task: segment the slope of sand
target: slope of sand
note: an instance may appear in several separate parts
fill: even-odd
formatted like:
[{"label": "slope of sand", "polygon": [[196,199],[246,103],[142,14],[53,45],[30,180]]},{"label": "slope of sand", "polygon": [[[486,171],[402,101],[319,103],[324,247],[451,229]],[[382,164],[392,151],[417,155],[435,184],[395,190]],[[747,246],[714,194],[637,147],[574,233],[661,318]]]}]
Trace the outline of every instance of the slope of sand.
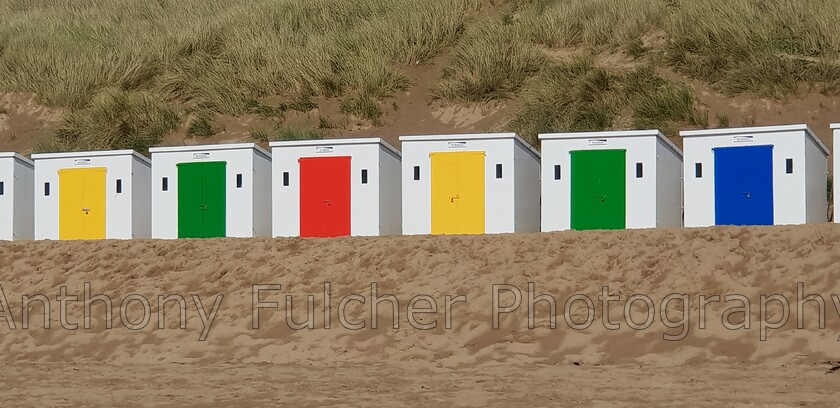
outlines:
[{"label": "slope of sand", "polygon": [[[628,403],[645,401],[666,406],[675,399],[695,398],[697,405],[830,403],[839,373],[830,372],[840,358],[840,227],[826,225],[790,227],[683,229],[478,236],[311,239],[239,239],[117,242],[20,242],[0,244],[0,285],[9,310],[0,314],[0,382],[0,402],[15,401],[17,405],[84,403],[110,405],[122,401],[165,405],[172,402],[225,404],[241,398],[252,403],[295,402],[303,405],[387,403],[392,398],[421,405],[440,403],[479,405],[528,402]],[[698,295],[744,295],[751,303],[748,329],[727,329],[720,317],[738,302],[711,302],[705,308],[705,328],[700,328]],[[776,294],[789,298],[789,321],[783,328],[762,330],[761,296]],[[500,315],[498,329],[493,328],[493,283],[521,288],[522,304],[516,311]],[[797,281],[807,294],[819,294],[825,302],[825,329],[820,328],[817,303],[805,305],[803,329],[797,329]],[[90,329],[84,329],[84,283],[90,284],[91,295],[106,295],[113,300],[113,328],[106,329],[106,311],[101,300],[90,307]],[[528,282],[534,283],[535,295],[548,294],[556,300],[556,328],[550,327],[548,301],[536,304],[533,329],[528,328]],[[394,328],[390,302],[379,302],[377,329],[370,327],[371,284],[376,282],[377,296],[394,295],[399,302],[399,328]],[[182,295],[186,308],[186,329],[180,329],[176,303],[166,304],[163,329],[159,329],[158,296]],[[23,329],[22,296],[45,295],[51,310],[50,329],[44,329],[42,304],[29,302],[28,329]],[[629,324],[643,324],[649,313],[643,301],[633,302],[628,323],[623,314],[627,298],[634,294],[648,295],[654,305],[650,327],[634,331]],[[306,321],[307,296],[312,295],[314,329],[295,330],[286,318],[287,295],[291,295],[293,323]],[[610,304],[610,321],[620,323],[618,330],[606,330],[599,295],[605,286],[621,299]],[[254,330],[253,291],[256,284],[283,285],[260,293],[260,300],[279,304],[259,311],[259,328]],[[670,294],[688,295],[688,321],[681,319],[685,304],[675,300],[666,306],[671,328],[664,325],[659,304]],[[68,303],[66,325],[79,324],[78,329],[62,328],[60,287],[81,300]],[[223,296],[208,332],[195,302],[208,314],[219,294]],[[575,330],[569,324],[584,323],[588,315],[583,296],[592,299],[595,319],[587,329]],[[763,321],[776,322],[784,315],[779,303],[768,302]],[[407,315],[411,298],[428,295],[412,304],[417,310],[436,302],[438,313]],[[324,314],[324,283],[330,283],[329,329]],[[450,328],[446,328],[446,297],[464,296],[467,300],[450,304]],[[510,291],[501,293],[498,305],[509,306],[515,298]],[[744,316],[736,311],[729,316],[728,323],[743,326]],[[149,301],[149,322],[144,325],[142,299]],[[574,293],[579,295],[565,317],[564,304]],[[689,328],[683,339],[669,342],[663,336],[680,334]],[[13,316],[15,329],[9,329],[5,312]],[[92,391],[80,394],[73,391],[85,386]]]}]

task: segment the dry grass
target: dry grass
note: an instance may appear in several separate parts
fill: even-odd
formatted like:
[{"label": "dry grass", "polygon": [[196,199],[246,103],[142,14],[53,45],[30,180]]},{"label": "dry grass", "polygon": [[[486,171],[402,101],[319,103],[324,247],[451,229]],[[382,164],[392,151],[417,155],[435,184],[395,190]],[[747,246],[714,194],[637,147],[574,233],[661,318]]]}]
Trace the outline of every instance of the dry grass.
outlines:
[{"label": "dry grass", "polygon": [[355,98],[345,99],[340,106],[340,110],[342,113],[351,115],[359,119],[367,120],[375,124],[378,124],[384,112],[378,101],[368,95],[362,95]]},{"label": "dry grass", "polygon": [[213,136],[221,130],[213,123],[213,118],[214,116],[212,112],[200,111],[189,121],[189,124],[186,130],[187,135],[191,136],[208,137]]},{"label": "dry grass", "polygon": [[591,60],[585,59],[561,64],[545,69],[522,93],[519,109],[507,126],[537,146],[537,134],[562,131],[594,131],[613,128],[658,128],[673,135],[680,126],[706,126],[706,119],[697,110],[692,96],[687,88],[670,82],[657,75],[652,67],[644,66],[622,74],[614,73],[595,65]]},{"label": "dry grass", "polygon": [[[531,111],[558,112],[557,107],[566,104],[562,115],[520,114],[513,121],[521,129],[618,126],[667,126],[671,123],[697,121],[690,91],[670,83],[633,96],[597,88],[595,93],[570,92],[582,99],[552,100],[558,80],[570,89],[627,83],[630,72],[600,73],[596,66],[583,75],[558,74],[564,70],[544,54],[542,48],[574,48],[576,53],[591,56],[621,52],[643,63],[669,67],[686,76],[702,80],[726,93],[778,98],[813,90],[827,94],[840,94],[840,32],[835,28],[840,5],[836,0],[438,0],[256,0],[249,2],[226,0],[75,0],[4,0],[0,8],[0,91],[34,92],[44,103],[73,111],[56,140],[44,148],[85,148],[129,144],[144,149],[172,126],[171,114],[188,119],[190,112],[236,115],[250,112],[282,118],[286,111],[309,111],[318,97],[340,98],[343,112],[377,124],[387,99],[410,84],[406,68],[447,52],[443,74],[431,97],[458,102],[522,99]],[[154,113],[161,123],[130,126],[123,136],[114,136],[113,125],[121,115],[136,119],[135,111]],[[187,124],[197,134],[211,133],[213,124],[201,120]],[[255,102],[274,95],[290,102],[274,107]],[[488,5],[503,13],[472,13]],[[114,101],[120,98],[133,101],[129,109]],[[118,109],[124,109],[104,115],[103,109]],[[585,95],[601,95],[592,101]],[[542,100],[549,106],[533,105]]]},{"label": "dry grass", "polygon": [[728,93],[750,93],[777,98],[799,92],[803,86],[815,87],[821,92],[835,94],[840,90],[840,66],[836,63],[840,50],[840,31],[836,30],[836,16],[840,14],[840,2],[832,0],[816,0],[805,2],[790,0],[755,1],[750,0],[681,2],[667,23],[668,41],[666,48],[667,62],[686,74],[717,84]]},{"label": "dry grass", "polygon": [[441,99],[472,102],[506,98],[515,94],[529,77],[537,73],[547,62],[546,56],[533,45],[527,42],[523,34],[512,25],[503,22],[483,24],[468,32],[455,50],[450,63],[444,70],[443,79],[434,89],[434,96]]},{"label": "dry grass", "polygon": [[[817,0],[805,2],[794,0],[542,0],[517,3],[515,22],[531,42],[551,47],[582,47],[596,52],[625,50],[634,58],[652,52],[666,64],[689,76],[707,81],[729,94],[749,93],[774,98],[795,94],[805,89],[835,94],[840,90],[840,65],[837,60],[840,49],[840,31],[836,30],[836,16],[840,14],[840,2],[832,0]],[[645,41],[653,33],[662,33],[665,39],[663,43],[649,44]]]},{"label": "dry grass", "polygon": [[840,14],[840,1],[818,0],[804,3],[793,0],[512,0],[506,13],[477,29],[470,30],[459,44],[436,92],[438,98],[456,101],[519,99],[523,106],[510,122],[510,127],[531,138],[541,131],[598,130],[609,128],[660,128],[671,133],[677,125],[707,126],[708,118],[698,113],[691,90],[658,77],[651,66],[635,70],[595,66],[590,62],[546,62],[533,46],[574,50],[574,54],[594,57],[606,54],[624,54],[638,61],[657,66],[666,66],[688,76],[706,81],[726,94],[748,93],[763,97],[779,98],[813,90],[828,94],[840,94],[840,31],[834,29],[836,16]]},{"label": "dry grass", "polygon": [[193,104],[231,114],[242,113],[249,99],[267,95],[309,95],[334,96],[352,90],[385,97],[408,83],[399,66],[424,61],[455,40],[462,29],[469,2],[465,0],[396,1],[376,0],[343,1],[329,0],[263,0],[244,3],[221,0],[161,0],[157,1],[117,0],[113,1],[81,0],[68,4],[56,0],[18,1],[0,2],[0,41],[3,50],[0,65],[0,88],[35,92],[49,104],[78,109],[85,108],[95,93],[105,87],[156,92],[169,100]]},{"label": "dry grass", "polygon": [[177,128],[180,120],[176,113],[158,103],[153,95],[143,92],[128,92],[117,89],[107,89],[98,93],[87,109],[74,112],[66,116],[54,139],[35,148],[38,152],[123,149],[132,149],[146,153],[149,147],[158,143],[166,133]]},{"label": "dry grass", "polygon": [[323,139],[330,133],[327,130],[319,128],[304,128],[284,127],[280,127],[274,130],[273,140],[282,140],[286,141],[293,140],[300,140]]},{"label": "dry grass", "polygon": [[[135,93],[155,102],[159,109],[209,111],[234,115],[247,112],[253,100],[275,95],[298,99],[314,96],[337,97],[360,93],[380,100],[409,85],[402,67],[427,60],[457,39],[476,0],[359,0],[351,2],[332,0],[258,0],[247,2],[224,0],[165,0],[149,1],[127,0],[77,0],[69,3],[56,0],[5,0],[0,5],[0,91],[33,91],[45,104],[64,107],[80,112],[94,108],[92,103],[107,89],[116,89],[133,98]],[[88,138],[76,138],[74,143],[84,143]],[[75,118],[66,125],[74,126]]]},{"label": "dry grass", "polygon": [[596,48],[606,46],[618,46],[626,44],[641,37],[655,27],[660,25],[666,13],[665,2],[654,0],[544,0],[520,3],[518,17],[521,31],[533,42],[554,48],[561,47],[579,47]]}]

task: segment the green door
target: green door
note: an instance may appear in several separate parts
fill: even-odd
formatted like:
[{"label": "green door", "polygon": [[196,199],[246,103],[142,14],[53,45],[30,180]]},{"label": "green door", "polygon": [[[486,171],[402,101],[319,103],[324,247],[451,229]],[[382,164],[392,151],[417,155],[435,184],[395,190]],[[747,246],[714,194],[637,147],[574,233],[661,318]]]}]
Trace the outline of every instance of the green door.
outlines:
[{"label": "green door", "polygon": [[222,237],[226,236],[226,191],[225,184],[226,162],[200,162],[198,163],[181,163],[177,165],[178,169],[178,238],[201,238]]},{"label": "green door", "polygon": [[226,175],[226,162],[205,162],[203,172],[203,196],[204,202],[202,223],[203,229],[203,237],[226,237],[226,187],[225,183]]},{"label": "green door", "polygon": [[605,229],[625,229],[626,217],[626,150],[582,150],[571,152],[571,228],[578,230]]}]

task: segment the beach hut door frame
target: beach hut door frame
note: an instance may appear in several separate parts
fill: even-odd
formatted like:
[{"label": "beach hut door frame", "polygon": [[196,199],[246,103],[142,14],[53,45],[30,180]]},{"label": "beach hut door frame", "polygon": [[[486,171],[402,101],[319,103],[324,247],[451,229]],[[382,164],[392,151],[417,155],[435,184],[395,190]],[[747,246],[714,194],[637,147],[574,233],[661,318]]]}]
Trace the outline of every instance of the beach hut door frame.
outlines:
[{"label": "beach hut door frame", "polygon": [[715,225],[774,225],[773,184],[773,145],[756,145],[754,146],[730,146],[713,148],[714,160]]},{"label": "beach hut door frame", "polygon": [[203,238],[226,237],[226,171],[227,163],[223,161],[215,161],[213,162],[186,162],[177,164],[178,174],[178,238]]},{"label": "beach hut door frame", "polygon": [[571,173],[571,201],[570,206],[571,228],[577,230],[608,229],[625,229],[626,222],[626,149],[592,149],[570,151]]},{"label": "beach hut door frame", "polygon": [[323,157],[304,157],[298,159],[300,175],[300,208],[299,229],[301,237],[326,237],[349,236],[351,232],[351,156],[325,156]]},{"label": "beach hut door frame", "polygon": [[107,169],[103,167],[94,167],[90,168],[71,168],[58,170],[59,186],[59,240],[96,239],[104,239],[106,235],[106,177]]},{"label": "beach hut door frame", "polygon": [[485,229],[485,151],[465,151],[463,152],[434,152],[429,154],[431,165],[431,234],[483,234]]}]

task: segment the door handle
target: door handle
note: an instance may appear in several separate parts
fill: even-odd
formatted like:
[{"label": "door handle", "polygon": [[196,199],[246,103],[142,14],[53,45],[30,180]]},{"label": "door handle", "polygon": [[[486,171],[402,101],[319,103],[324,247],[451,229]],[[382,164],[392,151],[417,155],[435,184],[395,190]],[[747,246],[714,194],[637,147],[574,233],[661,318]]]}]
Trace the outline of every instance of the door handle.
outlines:
[{"label": "door handle", "polygon": [[322,199],[322,202],[329,206],[331,205],[331,200],[324,199],[323,201]]},{"label": "door handle", "polygon": [[89,215],[90,209],[88,208],[82,208],[82,211],[87,215]]},{"label": "door handle", "polygon": [[198,206],[204,211],[205,211],[209,208],[208,207],[206,204],[202,204]]},{"label": "door handle", "polygon": [[460,199],[460,195],[455,195],[450,197],[450,202],[453,203],[456,199]]},{"label": "door handle", "polygon": [[740,193],[743,194],[747,199],[751,198],[751,196],[750,192],[744,192]]},{"label": "door handle", "polygon": [[597,195],[593,196],[597,199],[598,199],[602,202],[604,202],[606,198],[606,196],[604,195]]}]

